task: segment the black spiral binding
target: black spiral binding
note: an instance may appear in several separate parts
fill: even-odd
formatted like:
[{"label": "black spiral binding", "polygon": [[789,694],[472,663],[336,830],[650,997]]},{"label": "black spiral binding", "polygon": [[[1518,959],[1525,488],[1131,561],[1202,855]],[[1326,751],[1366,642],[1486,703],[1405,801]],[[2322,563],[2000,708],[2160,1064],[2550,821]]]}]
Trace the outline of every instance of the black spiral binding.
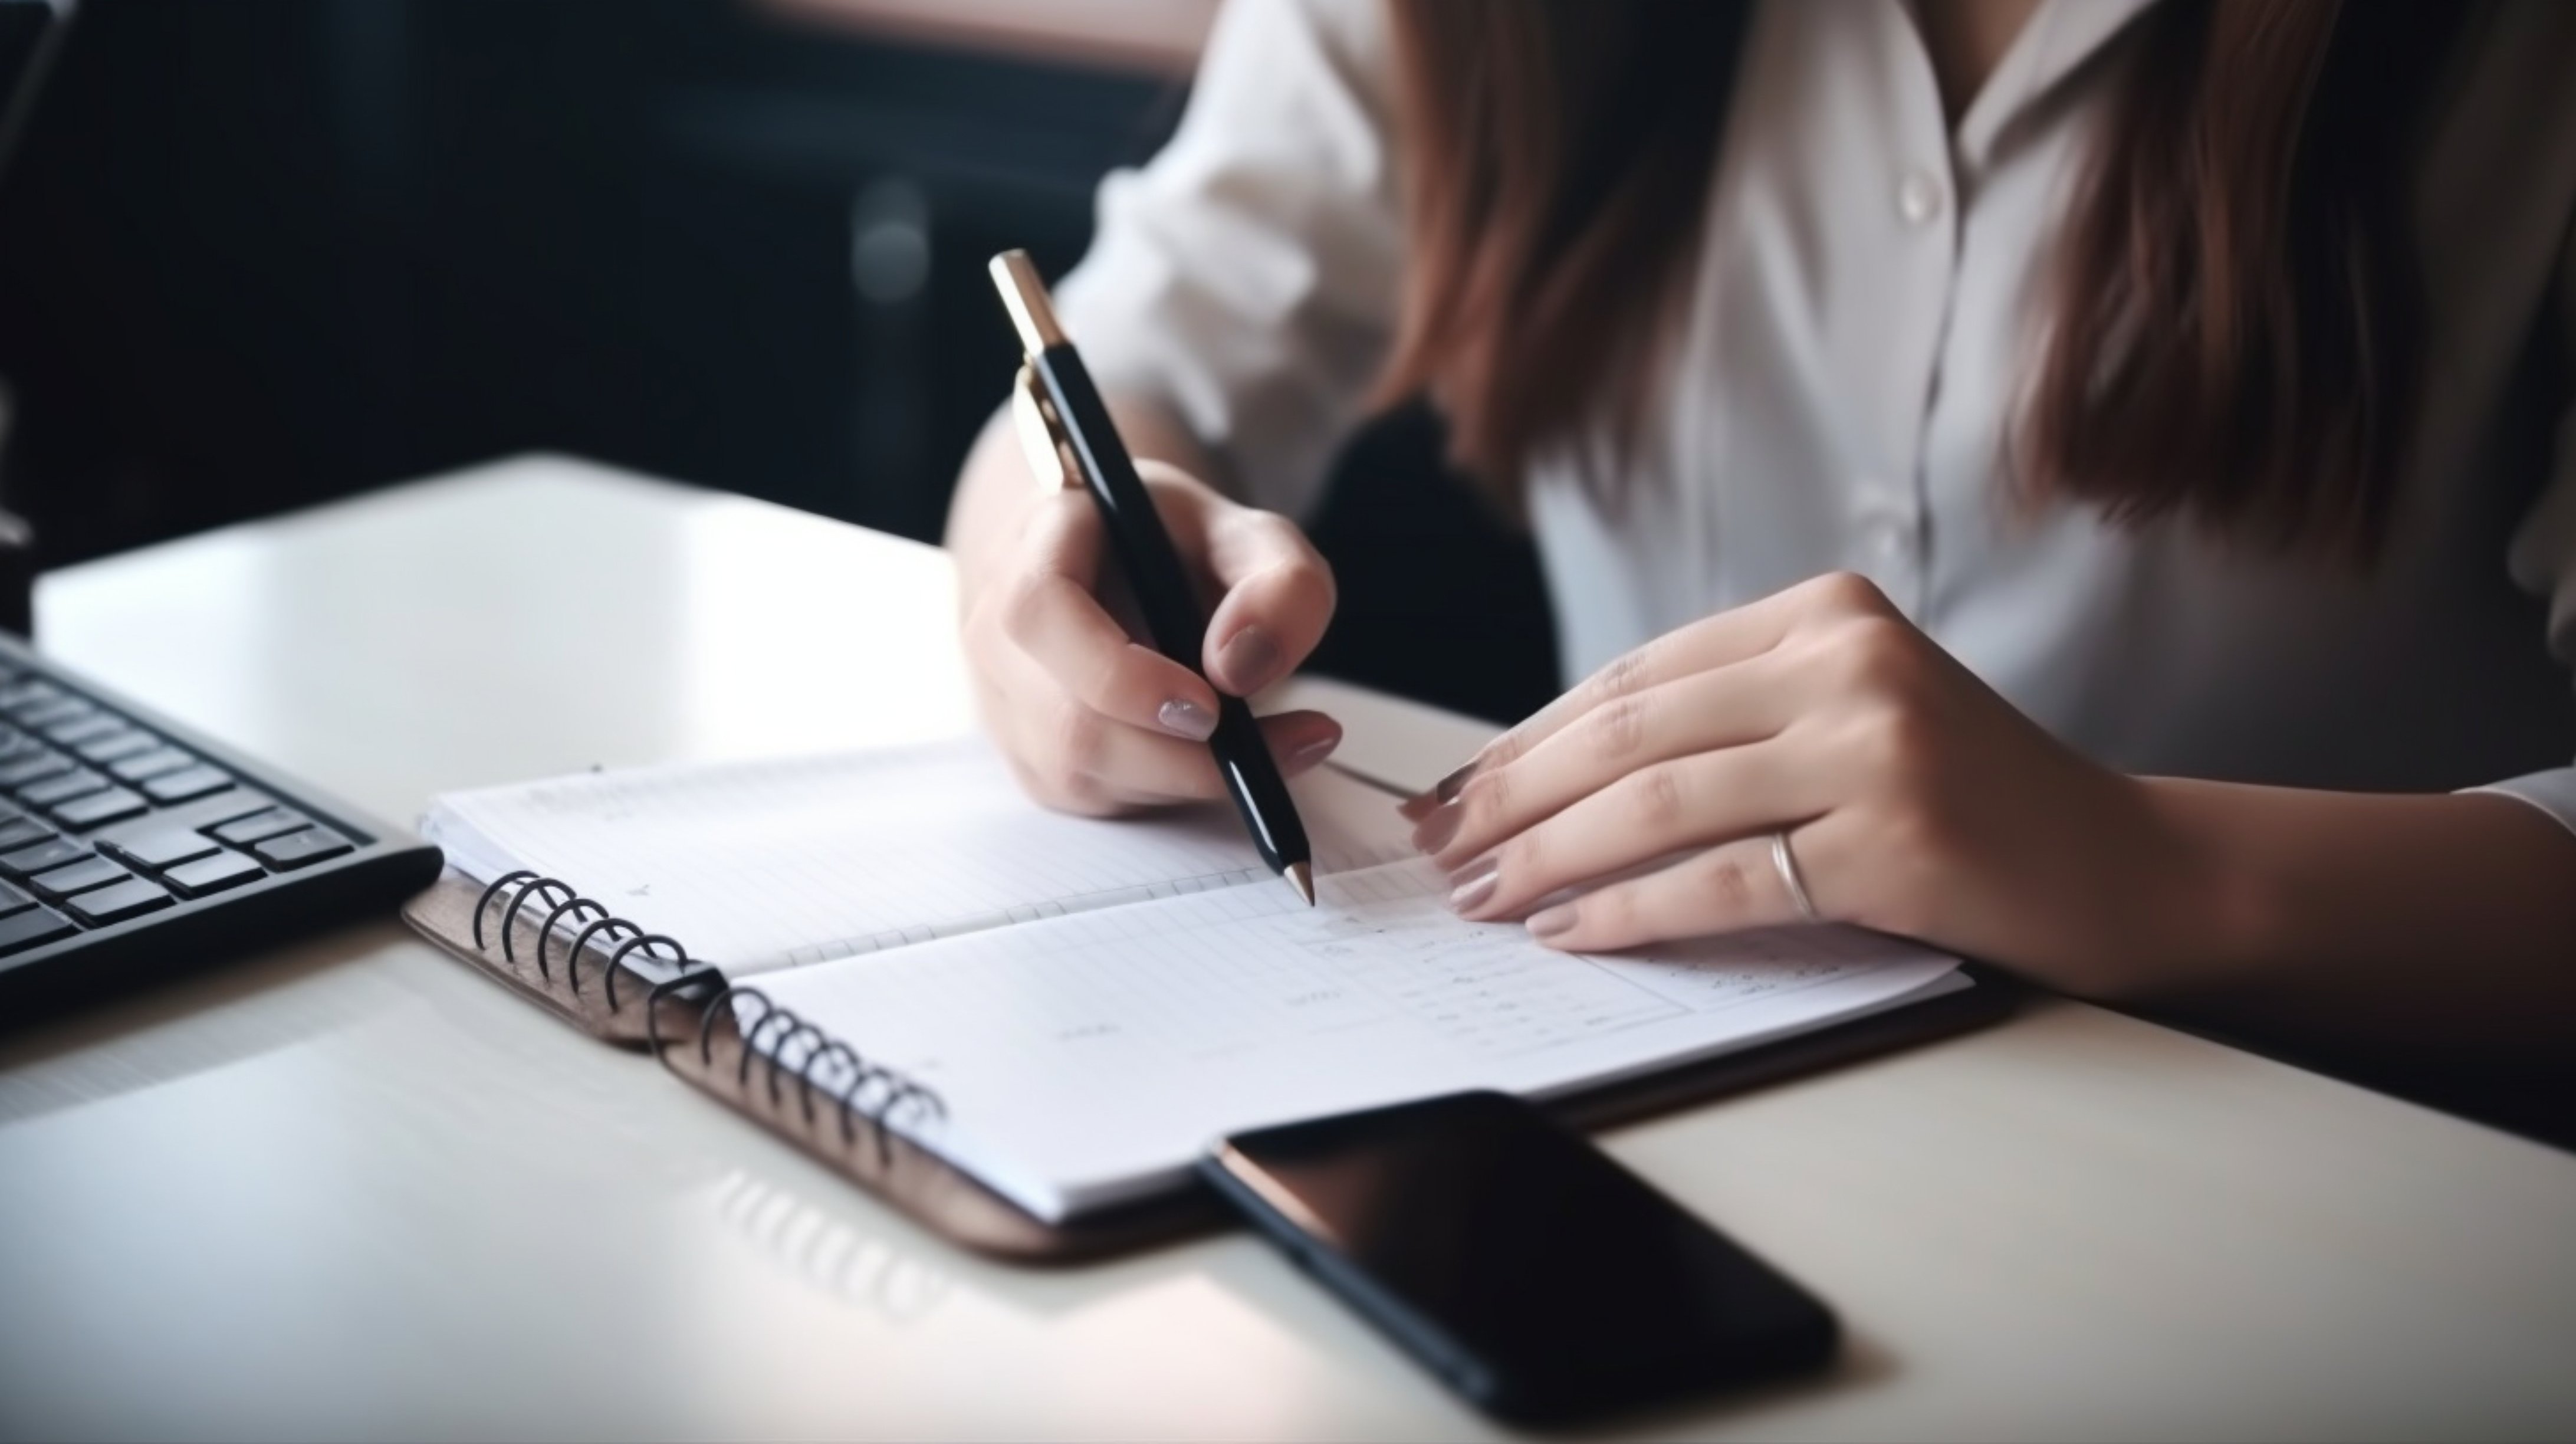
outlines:
[{"label": "black spiral binding", "polygon": [[[901,1115],[925,1121],[944,1119],[947,1109],[937,1093],[882,1065],[869,1062],[859,1052],[746,985],[727,985],[703,1006],[696,1043],[701,1068],[713,1068],[713,1029],[719,1014],[739,1000],[750,999],[759,1009],[743,1032],[734,1085],[747,1091],[754,1056],[765,1065],[764,1083],[771,1107],[782,1106],[782,1075],[793,1073],[801,1116],[809,1128],[815,1121],[814,1096],[818,1090],[838,1105],[843,1144],[856,1145],[858,1120],[864,1120],[875,1139],[880,1167],[891,1163],[888,1127]],[[568,985],[577,996],[582,986],[577,961],[595,934],[614,941],[603,974],[604,1001],[613,1012],[617,1006],[616,979],[620,970],[637,971],[626,961],[632,952],[663,950],[680,972],[652,984],[643,1004],[648,1047],[670,1067],[659,1031],[660,1004],[687,988],[722,980],[714,965],[696,965],[683,945],[667,935],[648,933],[560,881],[523,869],[507,872],[486,886],[473,909],[472,937],[478,951],[485,950],[485,915],[503,891],[516,887],[501,916],[501,949],[504,960],[516,966],[514,927],[531,896],[552,904],[539,921],[535,963],[542,979],[552,982],[548,949],[559,922],[567,926],[589,919],[574,936],[565,957]],[[810,1039],[804,1059],[791,1070],[784,1060],[799,1039]],[[818,1077],[828,1063],[847,1076],[835,1089]],[[763,1053],[759,1041],[781,1026],[770,1049]]]},{"label": "black spiral binding", "polygon": [[[713,1029],[719,1016],[741,1000],[750,999],[759,1009],[742,1033],[742,1051],[736,1062],[735,1087],[748,1091],[754,1057],[761,1059],[767,1096],[773,1108],[781,1106],[781,1075],[794,1075],[801,1117],[809,1127],[815,1122],[813,1096],[818,1089],[837,1105],[843,1145],[856,1145],[858,1120],[864,1120],[875,1141],[880,1167],[891,1165],[889,1131],[900,1115],[927,1122],[946,1118],[946,1106],[936,1092],[883,1065],[871,1063],[844,1041],[835,1039],[749,985],[729,985],[704,1007],[695,1043],[700,1068],[713,1068]],[[646,1024],[649,1044],[667,1061],[658,1033],[658,1013],[648,999]],[[814,1041],[801,1063],[791,1070],[784,1061],[794,1043],[805,1036]],[[825,1085],[817,1075],[829,1061],[848,1076],[835,1089]],[[654,1001],[666,990],[689,979],[674,978],[656,987]],[[766,1052],[760,1041],[780,1028]]]},{"label": "black spiral binding", "polygon": [[592,936],[605,931],[614,939],[621,929],[628,938],[611,952],[603,977],[605,1001],[612,1012],[617,1008],[616,979],[628,953],[637,949],[667,948],[669,960],[683,969],[680,980],[705,980],[716,974],[712,966],[688,972],[691,959],[682,945],[667,936],[648,934],[628,921],[614,917],[601,903],[580,896],[566,883],[523,869],[505,873],[487,886],[476,900],[471,933],[477,950],[488,949],[484,934],[485,918],[494,900],[506,889],[517,887],[502,913],[500,942],[503,959],[515,967],[515,926],[530,898],[543,898],[553,904],[539,923],[535,961],[542,980],[552,983],[549,951],[552,936],[568,913],[575,922],[586,916],[595,918],[575,936],[566,958],[567,984],[577,997],[583,988],[576,962]]}]

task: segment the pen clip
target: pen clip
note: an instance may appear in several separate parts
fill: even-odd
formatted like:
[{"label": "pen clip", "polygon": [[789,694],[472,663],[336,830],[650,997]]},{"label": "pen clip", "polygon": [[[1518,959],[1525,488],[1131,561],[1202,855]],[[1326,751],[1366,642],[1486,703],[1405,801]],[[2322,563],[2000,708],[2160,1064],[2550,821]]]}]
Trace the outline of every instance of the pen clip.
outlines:
[{"label": "pen clip", "polygon": [[1070,441],[1029,364],[1024,360],[1015,375],[1010,404],[1014,429],[1032,473],[1045,490],[1077,488],[1082,484]]}]

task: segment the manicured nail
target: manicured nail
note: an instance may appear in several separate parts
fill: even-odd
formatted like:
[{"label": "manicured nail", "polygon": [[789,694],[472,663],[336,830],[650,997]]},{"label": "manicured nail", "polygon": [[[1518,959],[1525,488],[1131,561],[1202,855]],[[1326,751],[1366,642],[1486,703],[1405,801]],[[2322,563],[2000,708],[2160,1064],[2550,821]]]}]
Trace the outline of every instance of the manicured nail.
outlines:
[{"label": "manicured nail", "polygon": [[1493,895],[1499,882],[1499,864],[1497,859],[1487,858],[1473,865],[1453,879],[1453,885],[1447,901],[1451,910],[1463,914],[1481,905]]},{"label": "manicured nail", "polygon": [[1305,742],[1292,749],[1286,760],[1290,770],[1301,771],[1321,762],[1333,752],[1341,739],[1339,733],[1329,733]]},{"label": "manicured nail", "polygon": [[1231,690],[1244,695],[1272,683],[1281,655],[1279,646],[1266,630],[1256,625],[1241,628],[1221,647],[1219,655],[1220,668]]},{"label": "manicured nail", "polygon": [[1561,904],[1540,911],[1527,919],[1526,925],[1532,936],[1542,941],[1556,937],[1570,931],[1577,921],[1577,910],[1572,904]]},{"label": "manicured nail", "polygon": [[1439,853],[1455,839],[1463,823],[1464,807],[1454,802],[1438,806],[1418,823],[1413,835],[1413,843],[1419,851],[1427,855]]},{"label": "manicured nail", "polygon": [[1189,699],[1172,699],[1162,704],[1157,715],[1158,722],[1168,732],[1192,741],[1207,741],[1219,725],[1215,712]]},{"label": "manicured nail", "polygon": [[1479,764],[1471,762],[1441,779],[1430,789],[1399,804],[1399,813],[1418,823],[1436,808],[1455,801]]}]

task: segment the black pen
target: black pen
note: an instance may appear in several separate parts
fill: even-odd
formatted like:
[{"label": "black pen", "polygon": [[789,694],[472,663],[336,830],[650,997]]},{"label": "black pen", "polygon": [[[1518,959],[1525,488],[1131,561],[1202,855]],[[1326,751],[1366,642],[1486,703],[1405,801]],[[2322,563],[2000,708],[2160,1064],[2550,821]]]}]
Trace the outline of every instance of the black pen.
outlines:
[{"label": "black pen", "polygon": [[[1091,495],[1143,614],[1154,645],[1165,656],[1198,674],[1206,623],[1176,551],[1082,360],[1061,329],[1044,285],[1025,251],[1011,250],[993,258],[988,268],[1026,354],[1013,403],[1026,427],[1033,411],[1057,475],[1076,475]],[[1312,905],[1315,896],[1308,839],[1256,721],[1244,700],[1219,692],[1219,723],[1209,743],[1226,786],[1263,860]]]}]

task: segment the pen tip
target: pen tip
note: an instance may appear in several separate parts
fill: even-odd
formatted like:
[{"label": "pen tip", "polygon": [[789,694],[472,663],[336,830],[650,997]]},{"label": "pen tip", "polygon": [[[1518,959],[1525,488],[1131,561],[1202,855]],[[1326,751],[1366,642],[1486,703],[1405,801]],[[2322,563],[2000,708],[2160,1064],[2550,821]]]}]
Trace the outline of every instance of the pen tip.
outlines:
[{"label": "pen tip", "polygon": [[1316,896],[1313,882],[1311,864],[1303,862],[1289,864],[1284,870],[1283,876],[1310,907],[1315,904]]}]

